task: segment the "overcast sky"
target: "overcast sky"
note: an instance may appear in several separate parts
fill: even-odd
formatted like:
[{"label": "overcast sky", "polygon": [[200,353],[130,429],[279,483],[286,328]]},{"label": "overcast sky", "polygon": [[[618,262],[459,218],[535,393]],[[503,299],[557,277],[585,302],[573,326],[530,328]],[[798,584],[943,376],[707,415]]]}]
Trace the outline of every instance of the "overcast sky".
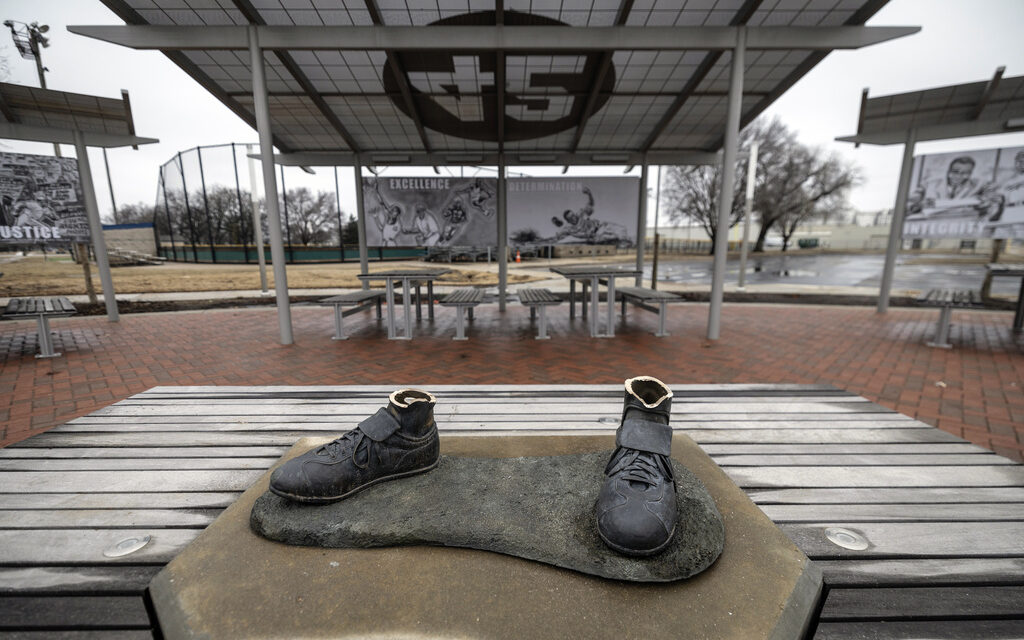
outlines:
[{"label": "overcast sky", "polygon": [[[1020,35],[1024,25],[1024,0],[893,0],[867,24],[923,27],[917,35],[859,50],[832,53],[766,111],[767,116],[779,116],[804,142],[836,150],[860,165],[867,180],[851,195],[854,208],[867,211],[892,207],[903,146],[875,147],[835,143],[834,137],[855,133],[861,90],[867,86],[873,96],[989,79],[997,67],[1006,66],[1005,76],[1024,75],[1024,46]],[[49,24],[51,45],[43,54],[49,88],[119,98],[121,89],[129,90],[137,134],[161,140],[156,144],[108,151],[117,204],[156,201],[158,167],[179,151],[199,145],[257,141],[255,132],[160,53],[131,50],[71,34],[65,26],[77,24],[122,24],[99,0],[3,0],[0,19]],[[1024,145],[1024,133],[918,144],[917,153]],[[38,86],[34,62],[20,58],[6,30],[0,36],[0,56],[6,58],[7,82]],[[302,185],[333,190],[334,180],[331,169],[317,169],[318,176],[307,176],[297,169],[286,169],[287,187]],[[90,150],[100,209],[106,214],[112,208],[100,150]],[[347,167],[339,169],[342,209],[354,210],[353,171]],[[52,155],[52,145],[0,140],[0,150]],[[580,169],[573,173],[622,175],[607,168]],[[528,169],[533,175],[561,175],[560,168],[549,171]],[[419,174],[422,170],[396,167],[390,173]],[[64,146],[64,155],[74,156],[72,147]]]}]

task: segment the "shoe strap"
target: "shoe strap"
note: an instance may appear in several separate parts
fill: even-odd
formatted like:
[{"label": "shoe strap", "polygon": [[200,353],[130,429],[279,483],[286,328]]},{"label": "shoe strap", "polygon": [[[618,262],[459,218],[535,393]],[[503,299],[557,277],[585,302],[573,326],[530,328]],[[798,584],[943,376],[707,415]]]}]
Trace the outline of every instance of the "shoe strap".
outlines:
[{"label": "shoe strap", "polygon": [[666,456],[671,456],[672,434],[672,428],[668,425],[636,418],[631,418],[622,423],[616,433],[616,443],[618,447],[623,447]]},{"label": "shoe strap", "polygon": [[380,442],[385,440],[402,427],[394,416],[384,408],[380,408],[376,413],[362,421],[357,428],[373,441]]}]

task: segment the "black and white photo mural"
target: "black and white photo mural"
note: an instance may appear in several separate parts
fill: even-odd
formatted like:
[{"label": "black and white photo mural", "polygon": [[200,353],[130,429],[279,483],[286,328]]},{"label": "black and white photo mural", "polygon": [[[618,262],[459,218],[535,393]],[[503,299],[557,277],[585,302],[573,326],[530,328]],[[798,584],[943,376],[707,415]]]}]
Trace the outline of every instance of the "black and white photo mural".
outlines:
[{"label": "black and white photo mural", "polygon": [[516,178],[508,180],[508,215],[509,243],[514,246],[531,245],[543,246],[559,244],[614,245],[621,248],[635,247],[640,183],[639,178],[621,177],[581,177],[577,178]]},{"label": "black and white photo mural", "polygon": [[904,237],[1001,238],[1024,238],[1024,146],[926,155],[915,157],[904,225]]},{"label": "black and white photo mural", "polygon": [[368,246],[426,247],[445,246],[495,246],[497,242],[497,184],[495,178],[413,177],[362,178],[364,208],[366,213],[366,233]]},{"label": "black and white photo mural", "polygon": [[77,159],[14,153],[0,153],[0,244],[66,244],[70,242],[87,242],[91,236],[80,187]]}]

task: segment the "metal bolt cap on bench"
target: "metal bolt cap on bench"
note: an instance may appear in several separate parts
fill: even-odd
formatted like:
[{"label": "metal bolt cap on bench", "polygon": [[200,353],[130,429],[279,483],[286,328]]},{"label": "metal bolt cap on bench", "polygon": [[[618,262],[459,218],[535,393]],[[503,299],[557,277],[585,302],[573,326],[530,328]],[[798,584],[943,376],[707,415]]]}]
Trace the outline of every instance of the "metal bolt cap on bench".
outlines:
[{"label": "metal bolt cap on bench", "polygon": [[425,472],[437,466],[440,454],[439,434],[432,414],[436,399],[431,393],[414,389],[401,389],[389,395],[389,404],[337,439],[289,461],[272,473],[269,490],[280,496],[303,503],[322,504],[338,501],[377,483]]},{"label": "metal bolt cap on bench", "polygon": [[648,556],[656,554],[667,547],[675,532],[677,517],[674,476],[670,462],[672,433],[669,423],[672,393],[662,382],[652,377],[642,376],[625,380],[625,397],[622,421],[616,435],[617,446],[605,469],[605,477],[596,505],[598,532],[604,543],[617,552],[633,556]]}]

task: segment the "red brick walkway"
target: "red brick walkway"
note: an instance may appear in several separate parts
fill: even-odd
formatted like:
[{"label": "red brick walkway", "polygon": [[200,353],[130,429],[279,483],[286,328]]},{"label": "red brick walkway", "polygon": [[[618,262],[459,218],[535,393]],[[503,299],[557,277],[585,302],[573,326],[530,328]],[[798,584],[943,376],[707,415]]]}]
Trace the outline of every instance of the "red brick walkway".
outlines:
[{"label": "red brick walkway", "polygon": [[0,324],[0,444],[12,443],[156,385],[260,385],[379,384],[396,385],[540,383],[613,383],[637,374],[651,374],[673,383],[826,383],[861,395],[1016,460],[1024,460],[1024,338],[1010,332],[1012,314],[1003,312],[954,312],[951,351],[925,347],[924,341],[933,333],[937,310],[895,309],[883,317],[866,307],[727,305],[724,311],[721,341],[709,345],[704,339],[708,306],[689,304],[673,307],[668,322],[671,338],[654,338],[656,315],[630,310],[628,327],[618,327],[616,339],[590,339],[579,317],[570,325],[566,305],[551,310],[551,341],[534,341],[527,311],[514,304],[503,317],[494,305],[479,307],[467,342],[454,342],[454,311],[439,308],[435,323],[420,322],[415,341],[386,341],[384,328],[369,312],[345,319],[353,338],[335,343],[330,309],[297,306],[293,314],[296,344],[285,348],[277,343],[276,310],[260,309],[126,315],[115,325],[98,316],[53,320],[58,359],[36,359],[36,324],[30,320]]}]

